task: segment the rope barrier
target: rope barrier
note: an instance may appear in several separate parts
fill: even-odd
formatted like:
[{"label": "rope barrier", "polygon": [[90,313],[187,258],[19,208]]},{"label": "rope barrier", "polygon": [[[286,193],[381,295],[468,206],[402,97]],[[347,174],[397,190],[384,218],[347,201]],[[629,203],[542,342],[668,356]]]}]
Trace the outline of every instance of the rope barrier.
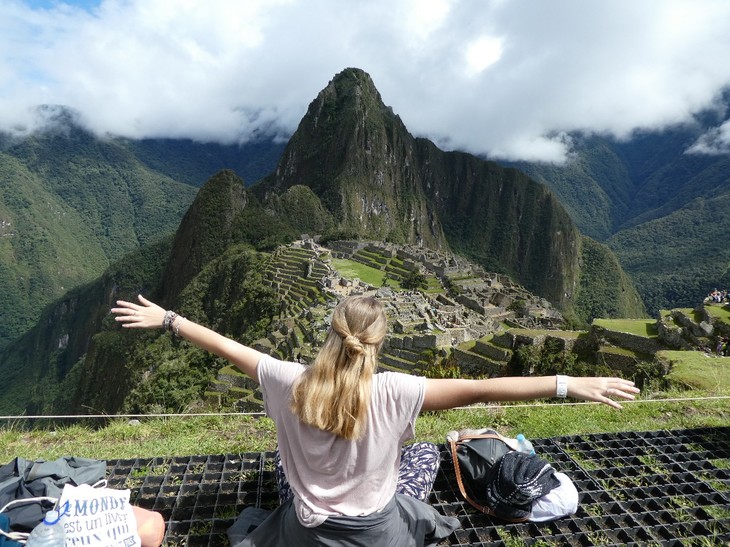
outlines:
[{"label": "rope barrier", "polygon": [[[0,420],[29,420],[52,419],[112,419],[125,418],[129,419],[148,418],[204,417],[242,416],[265,417],[265,412],[212,412],[210,413],[164,413],[138,414],[54,415],[10,415],[0,416]],[[599,405],[604,404],[597,402],[565,402],[561,403],[533,403],[511,404],[481,404],[459,407],[455,407],[454,410],[485,410],[498,409],[502,410],[514,408],[534,408],[591,405]],[[643,399],[624,401],[619,401],[621,405],[663,403],[672,403],[698,401],[730,400],[730,396],[712,396],[708,397],[671,398],[663,399]]]}]

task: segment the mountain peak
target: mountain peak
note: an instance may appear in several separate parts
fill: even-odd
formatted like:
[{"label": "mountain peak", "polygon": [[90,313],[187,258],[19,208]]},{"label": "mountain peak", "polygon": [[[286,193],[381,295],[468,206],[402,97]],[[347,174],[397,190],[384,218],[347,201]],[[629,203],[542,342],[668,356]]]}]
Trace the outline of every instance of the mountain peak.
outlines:
[{"label": "mountain peak", "polygon": [[343,101],[352,100],[356,102],[361,102],[364,100],[374,101],[376,105],[383,106],[382,99],[370,75],[361,69],[355,68],[347,68],[336,75],[320,93],[317,98],[312,104],[315,104],[320,98],[332,98],[333,96],[339,101]]},{"label": "mountain peak", "polygon": [[370,153],[379,131],[385,125],[396,125],[392,128],[407,135],[407,130],[398,117],[394,115],[392,108],[385,105],[370,75],[360,69],[348,68],[337,74],[310,104],[292,140],[295,144],[302,141],[318,144],[320,149],[324,145],[328,154],[342,156],[344,144],[346,154],[363,150]]},{"label": "mountain peak", "polygon": [[259,190],[279,192],[298,184],[309,186],[335,218],[341,231],[360,237],[441,248],[446,245],[439,221],[429,214],[426,197],[413,167],[416,163],[414,156],[415,141],[399,118],[384,103],[370,76],[360,69],[348,68],[336,75],[312,102],[291,139],[274,174],[266,179]]},{"label": "mountain peak", "polygon": [[369,74],[360,68],[349,67],[344,69],[339,73],[334,76],[325,89],[326,89],[333,85],[337,86],[346,85],[349,83],[356,82],[359,84],[368,86],[373,90],[377,92],[373,81]]},{"label": "mountain peak", "polygon": [[171,252],[164,275],[163,292],[161,300],[166,303],[171,303],[193,277],[199,273],[208,262],[223,252],[232,241],[235,217],[245,208],[248,201],[243,181],[231,170],[223,170],[212,177],[199,191],[195,199],[182,220],[173,240]]}]

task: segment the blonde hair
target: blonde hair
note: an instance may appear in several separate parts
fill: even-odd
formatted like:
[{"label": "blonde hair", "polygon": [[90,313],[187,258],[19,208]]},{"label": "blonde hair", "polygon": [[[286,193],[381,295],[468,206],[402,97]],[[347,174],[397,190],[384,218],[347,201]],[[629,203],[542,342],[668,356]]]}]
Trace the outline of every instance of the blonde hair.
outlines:
[{"label": "blonde hair", "polygon": [[346,439],[354,440],[360,438],[365,428],[370,401],[372,379],[377,367],[377,357],[385,337],[387,327],[385,314],[381,303],[373,297],[356,296],[343,299],[334,310],[330,329],[323,345],[313,363],[302,375],[293,388],[291,408],[302,422]]}]

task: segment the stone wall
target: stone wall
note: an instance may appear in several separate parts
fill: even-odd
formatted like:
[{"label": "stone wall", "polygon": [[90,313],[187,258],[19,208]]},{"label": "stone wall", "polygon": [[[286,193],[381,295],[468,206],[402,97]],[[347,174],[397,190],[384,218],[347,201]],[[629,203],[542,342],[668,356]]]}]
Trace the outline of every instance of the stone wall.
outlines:
[{"label": "stone wall", "polygon": [[658,338],[649,338],[628,333],[607,330],[603,328],[594,325],[591,330],[593,336],[600,340],[602,339],[616,346],[628,349],[635,352],[652,355],[664,347]]},{"label": "stone wall", "polygon": [[600,348],[596,354],[596,357],[599,362],[604,364],[612,370],[615,370],[627,375],[634,372],[639,358],[635,355],[620,351],[613,351],[612,348]]},{"label": "stone wall", "polygon": [[455,348],[453,354],[460,369],[465,376],[476,377],[491,377],[498,376],[503,370],[503,364],[492,361],[480,355]]}]

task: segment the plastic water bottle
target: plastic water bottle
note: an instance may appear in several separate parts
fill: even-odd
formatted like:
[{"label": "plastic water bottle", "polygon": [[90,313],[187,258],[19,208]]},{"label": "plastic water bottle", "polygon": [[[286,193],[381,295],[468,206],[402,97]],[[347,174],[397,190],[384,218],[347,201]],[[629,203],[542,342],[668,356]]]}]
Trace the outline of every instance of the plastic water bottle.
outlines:
[{"label": "plastic water bottle", "polygon": [[52,510],[45,514],[44,520],[33,529],[27,540],[26,547],[65,547],[65,532],[58,511]]},{"label": "plastic water bottle", "polygon": [[521,433],[516,436],[517,444],[517,451],[531,456],[536,454],[533,446],[531,442],[527,438],[526,440],[525,436]]}]

